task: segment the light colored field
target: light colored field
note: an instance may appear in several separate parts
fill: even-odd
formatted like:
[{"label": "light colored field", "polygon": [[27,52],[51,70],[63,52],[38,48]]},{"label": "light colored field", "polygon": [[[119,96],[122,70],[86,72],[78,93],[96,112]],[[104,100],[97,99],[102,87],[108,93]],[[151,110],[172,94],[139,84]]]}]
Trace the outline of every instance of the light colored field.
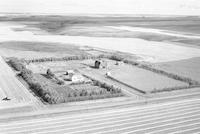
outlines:
[{"label": "light colored field", "polygon": [[[53,42],[65,43],[81,45],[83,46],[86,45],[93,47],[97,47],[105,49],[114,50],[125,52],[127,52],[137,55],[135,56],[143,57],[143,61],[154,62],[164,62],[178,60],[191,58],[200,56],[200,50],[196,48],[187,47],[183,46],[179,46],[174,44],[166,43],[162,42],[148,41],[140,39],[132,38],[128,38],[96,37],[89,37],[77,36],[55,35],[36,35],[34,34],[30,31],[25,31],[21,32],[17,31],[13,31],[12,26],[9,25],[11,24],[3,24],[5,25],[0,25],[0,27],[4,27],[4,32],[0,32],[2,34],[0,37],[0,41],[28,41]],[[5,29],[9,31],[5,33]],[[16,26],[21,26],[18,24],[16,24]]]},{"label": "light colored field", "polygon": [[42,52],[26,51],[15,50],[11,49],[1,48],[0,51],[0,55],[6,57],[14,57],[28,59],[28,60],[31,59],[39,58],[54,57],[61,57],[68,56],[68,54],[54,53]]},{"label": "light colored field", "polygon": [[200,58],[190,58],[192,59],[182,60],[178,61],[170,62],[155,64],[155,67],[159,69],[164,70],[168,72],[176,74],[182,76],[188,77],[195,80],[200,82]]},{"label": "light colored field", "polygon": [[151,90],[158,89],[167,88],[172,87],[188,85],[187,83],[184,83],[167,77],[154,73],[150,71],[132,66],[128,65],[123,65],[118,68],[111,70],[111,77],[115,78],[116,79],[133,87],[137,88],[146,92],[153,91]]}]

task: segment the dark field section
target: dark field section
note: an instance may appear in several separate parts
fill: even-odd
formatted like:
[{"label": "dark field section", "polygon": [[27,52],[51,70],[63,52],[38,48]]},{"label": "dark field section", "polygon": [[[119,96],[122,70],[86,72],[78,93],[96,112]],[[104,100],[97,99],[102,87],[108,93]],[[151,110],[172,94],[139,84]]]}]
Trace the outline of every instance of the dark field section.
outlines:
[{"label": "dark field section", "polygon": [[9,21],[28,22],[32,22],[31,24],[29,23],[29,25],[35,26],[52,33],[56,32],[66,27],[76,26],[78,25],[87,26],[91,26],[118,25],[122,25],[138,27],[156,28],[168,30],[172,30],[191,33],[200,34],[200,18],[195,16],[186,16],[176,17],[178,16],[172,17],[122,17],[96,17],[76,16],[22,16],[24,15],[15,17],[17,16],[0,17],[0,21]]},{"label": "dark field section", "polygon": [[200,35],[200,17],[196,16],[186,16],[156,17],[157,16],[152,17],[148,16],[149,17],[127,17],[123,16],[119,17],[111,17],[113,16],[105,17],[79,16],[52,16],[48,15],[26,16],[21,15],[17,16],[12,16],[0,17],[0,22],[9,22],[7,21],[24,24],[27,27],[19,29],[14,30],[24,31],[28,29],[37,29],[40,31],[44,31],[50,34],[58,35],[81,36],[100,37],[133,38],[138,38],[150,41],[158,41],[169,42],[187,45],[190,46],[199,46],[200,40],[199,38],[189,38],[173,36],[142,32],[134,32],[123,30],[110,29],[106,26],[126,26],[135,27],[150,28],[164,30],[168,30],[173,33],[173,32],[188,35]]}]

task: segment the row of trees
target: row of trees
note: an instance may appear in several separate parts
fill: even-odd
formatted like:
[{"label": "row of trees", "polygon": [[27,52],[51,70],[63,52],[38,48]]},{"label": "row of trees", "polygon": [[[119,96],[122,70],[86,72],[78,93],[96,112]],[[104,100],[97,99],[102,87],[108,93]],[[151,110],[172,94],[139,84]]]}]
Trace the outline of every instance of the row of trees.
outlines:
[{"label": "row of trees", "polygon": [[193,80],[190,78],[185,77],[177,75],[178,74],[169,73],[165,71],[154,68],[146,65],[139,65],[139,67],[140,67],[147,70],[160,74],[164,75],[170,78],[172,78],[176,80],[182,81],[187,83],[191,86],[196,85],[200,85],[200,83],[197,81]]},{"label": "row of trees", "polygon": [[100,86],[98,87],[104,88],[108,91],[106,92],[110,92],[112,94],[117,94],[115,93],[119,94],[122,94],[122,92],[120,88],[117,88],[112,85],[109,85],[105,83],[103,83],[99,81],[93,79],[95,87],[96,86]]},{"label": "row of trees", "polygon": [[47,76],[52,79],[56,81],[56,83],[60,85],[64,85],[64,81],[56,77],[56,75],[49,69],[47,69]]},{"label": "row of trees", "polygon": [[182,86],[172,87],[159,89],[155,89],[150,92],[151,93],[157,93],[164,92],[168,92],[176,90],[179,90],[186,89],[199,87],[199,85],[189,85],[187,86]]},{"label": "row of trees", "polygon": [[34,59],[26,60],[27,63],[42,62],[46,62],[59,61],[63,61],[78,60],[92,59],[107,58],[113,60],[120,61],[125,60],[125,57],[114,53],[110,53],[112,54],[102,54],[97,56],[89,55],[80,55],[74,56],[58,57],[54,57],[42,58]]},{"label": "row of trees", "polygon": [[17,71],[21,71],[21,70],[25,69],[25,67],[21,60],[20,60],[16,58],[10,58],[8,62],[8,64],[12,67]]},{"label": "row of trees", "polygon": [[60,61],[64,61],[77,60],[81,60],[90,59],[103,58],[107,56],[105,55],[94,56],[88,55],[83,55],[77,56],[79,55],[75,56],[69,56],[58,58],[55,57],[41,58],[36,59],[26,60],[27,63],[31,63],[32,61],[32,63],[37,62],[45,62]]}]

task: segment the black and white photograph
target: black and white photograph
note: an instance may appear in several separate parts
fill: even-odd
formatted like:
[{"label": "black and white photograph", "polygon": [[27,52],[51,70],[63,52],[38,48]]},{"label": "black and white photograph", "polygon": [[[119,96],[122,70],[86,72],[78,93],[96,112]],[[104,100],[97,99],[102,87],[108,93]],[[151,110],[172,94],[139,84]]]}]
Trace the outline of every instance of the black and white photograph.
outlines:
[{"label": "black and white photograph", "polygon": [[0,0],[0,134],[200,134],[200,0]]}]

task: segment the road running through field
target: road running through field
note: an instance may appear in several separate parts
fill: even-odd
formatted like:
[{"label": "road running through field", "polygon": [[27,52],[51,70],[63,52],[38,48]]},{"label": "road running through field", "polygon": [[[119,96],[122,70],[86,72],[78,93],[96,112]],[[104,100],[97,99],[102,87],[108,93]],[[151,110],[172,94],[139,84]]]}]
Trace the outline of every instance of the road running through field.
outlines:
[{"label": "road running through field", "polygon": [[[15,73],[13,71],[4,60],[0,55],[0,94],[0,103],[1,109],[5,108],[9,108],[12,113],[12,107],[15,108],[19,105],[21,107],[22,105],[26,106],[29,105],[33,105],[35,104],[39,106],[40,104],[40,106],[42,105],[29,91],[17,78]],[[6,101],[3,100],[1,100],[6,97],[11,100]],[[0,112],[1,114],[1,110]]]}]

